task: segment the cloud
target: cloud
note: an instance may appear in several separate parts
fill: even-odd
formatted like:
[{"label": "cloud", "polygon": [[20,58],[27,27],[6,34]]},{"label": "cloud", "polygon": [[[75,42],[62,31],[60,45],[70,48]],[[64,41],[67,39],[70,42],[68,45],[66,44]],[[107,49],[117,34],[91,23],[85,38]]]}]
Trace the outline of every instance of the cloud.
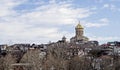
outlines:
[{"label": "cloud", "polygon": [[97,3],[102,3],[104,1],[102,0],[93,0]]},{"label": "cloud", "polygon": [[109,25],[109,20],[107,18],[103,18],[101,19],[100,19],[96,22],[91,22],[83,21],[83,25],[86,27],[101,27]]},{"label": "cloud", "polygon": [[98,21],[105,23],[109,23],[109,20],[107,18],[103,18]]},{"label": "cloud", "polygon": [[103,8],[109,8],[109,4],[105,4],[104,3]]},{"label": "cloud", "polygon": [[[71,36],[71,32],[66,30],[62,31],[60,30],[64,28],[60,26],[66,25],[64,26],[70,25],[74,25],[78,18],[79,19],[86,18],[93,14],[93,13],[90,9],[86,8],[77,8],[73,7],[73,6],[70,2],[66,1],[62,2],[56,2],[56,0],[49,1],[47,4],[43,4],[44,3],[43,1],[42,5],[39,5],[34,8],[30,9],[25,9],[19,10],[18,5],[19,7],[21,6],[22,8],[22,5],[27,3],[29,1],[27,0],[1,0],[0,3],[0,33],[1,37],[0,38],[2,41],[1,43],[8,43],[8,41],[13,41],[15,43],[19,43],[23,42],[28,43],[26,42],[31,43],[33,42],[38,43],[44,43],[49,41],[50,40],[55,41],[59,39],[64,35],[68,35],[67,36],[69,39]],[[15,9],[16,8],[18,9]]]},{"label": "cloud", "polygon": [[119,2],[120,0],[110,0],[113,2]]},{"label": "cloud", "polygon": [[100,42],[101,43],[109,42],[114,41],[119,41],[120,39],[120,37],[114,36],[104,37],[98,36],[100,37],[96,36],[92,36],[91,35],[90,40],[96,40]]},{"label": "cloud", "polygon": [[13,10],[14,7],[23,3],[24,2],[26,1],[24,0],[20,0],[22,1],[16,0],[0,0],[0,17],[8,16],[12,16],[12,15],[16,14],[15,10]]},{"label": "cloud", "polygon": [[114,11],[116,11],[120,8],[117,8],[117,6],[113,4],[104,4],[103,7],[103,9],[108,9]]},{"label": "cloud", "polygon": [[41,6],[36,8],[34,11],[26,13],[27,14],[23,14],[19,17],[23,19],[27,19],[30,21],[28,21],[29,23],[44,24],[44,23],[48,24],[52,24],[52,25],[57,23],[57,25],[60,24],[73,24],[76,20],[77,19],[89,17],[92,13],[89,9],[83,8],[73,8],[72,9],[71,4],[65,4],[67,3],[63,4],[56,4],[55,2],[55,5],[53,1],[52,5],[50,1],[50,4]]}]

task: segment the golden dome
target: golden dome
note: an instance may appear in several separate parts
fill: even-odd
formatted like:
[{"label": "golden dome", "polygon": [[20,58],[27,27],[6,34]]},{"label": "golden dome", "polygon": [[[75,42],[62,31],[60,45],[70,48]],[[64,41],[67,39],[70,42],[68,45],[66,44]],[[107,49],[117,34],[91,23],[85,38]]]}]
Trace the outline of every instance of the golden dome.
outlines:
[{"label": "golden dome", "polygon": [[76,28],[80,29],[84,29],[83,28],[80,24],[80,22],[76,27]]}]

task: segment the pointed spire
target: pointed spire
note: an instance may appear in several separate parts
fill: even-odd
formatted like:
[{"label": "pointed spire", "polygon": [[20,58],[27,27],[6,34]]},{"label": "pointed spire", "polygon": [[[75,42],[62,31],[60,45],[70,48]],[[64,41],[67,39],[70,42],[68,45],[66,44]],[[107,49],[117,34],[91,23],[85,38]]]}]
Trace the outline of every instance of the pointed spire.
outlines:
[{"label": "pointed spire", "polygon": [[80,20],[79,23],[77,24],[80,24]]},{"label": "pointed spire", "polygon": [[83,29],[82,25],[80,24],[80,20],[78,24],[76,27],[76,28]]}]

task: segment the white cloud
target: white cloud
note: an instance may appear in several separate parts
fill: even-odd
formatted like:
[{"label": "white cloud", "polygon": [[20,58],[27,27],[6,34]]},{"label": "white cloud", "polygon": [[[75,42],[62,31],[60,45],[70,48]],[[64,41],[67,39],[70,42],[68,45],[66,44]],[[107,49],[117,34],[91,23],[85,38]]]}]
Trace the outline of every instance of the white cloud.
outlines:
[{"label": "white cloud", "polygon": [[0,3],[0,33],[2,42],[0,43],[8,43],[8,41],[19,42],[26,42],[30,43],[34,42],[39,43],[41,42],[42,43],[48,42],[50,40],[55,41],[59,39],[64,35],[67,35],[69,39],[71,37],[71,33],[68,31],[61,31],[59,30],[64,28],[62,28],[57,26],[66,25],[75,24],[76,20],[82,18],[86,18],[93,14],[88,8],[74,8],[69,2],[67,3],[66,1],[57,3],[56,4],[55,0],[51,1],[47,4],[44,4],[33,9],[22,9],[20,13],[14,9],[15,7],[19,6],[24,3],[28,1],[26,0],[1,0]]},{"label": "white cloud", "polygon": [[24,2],[26,1],[24,0],[19,0],[21,1],[17,0],[0,0],[0,17],[9,16],[15,15],[16,14],[15,10],[13,10],[14,7],[23,3]]},{"label": "white cloud", "polygon": [[111,41],[116,40],[120,39],[119,37],[93,37],[89,38],[92,40],[105,41],[110,41],[113,40]]},{"label": "white cloud", "polygon": [[102,24],[98,23],[88,23],[87,22],[86,27],[100,27],[108,25],[106,24],[100,23]]},{"label": "white cloud", "polygon": [[120,0],[110,0],[113,2],[119,2]]},{"label": "white cloud", "polygon": [[104,4],[103,7],[103,9],[108,9],[114,11],[116,11],[120,8],[117,8],[117,6],[113,4]]},{"label": "white cloud", "polygon": [[115,36],[111,37],[113,36],[104,37],[92,36],[91,35],[90,40],[96,40],[100,42],[101,43],[109,42],[114,41],[119,41],[120,39],[120,37]]},{"label": "white cloud", "polygon": [[109,8],[109,4],[105,4],[104,3],[103,8]]},{"label": "white cloud", "polygon": [[23,19],[27,19],[30,21],[28,21],[29,23],[44,24],[44,23],[51,24],[56,24],[57,22],[57,26],[59,24],[73,24],[76,20],[76,19],[89,17],[92,13],[89,9],[83,8],[72,8],[70,4],[59,4],[61,5],[57,4],[51,4],[47,5],[44,5],[37,8],[33,11],[31,12],[25,13],[27,14],[23,14],[19,17]]},{"label": "white cloud", "polygon": [[83,21],[84,26],[87,27],[101,27],[109,25],[109,20],[106,18],[101,18],[103,19],[99,19],[96,23],[94,22],[89,22]]},{"label": "white cloud", "polygon": [[[78,21],[77,19],[87,18],[93,14],[95,13],[90,10],[91,9],[85,8],[74,8],[71,3],[64,1],[65,2],[56,3],[55,0],[50,1],[48,4],[44,4],[33,9],[27,10],[29,9],[24,9],[23,8],[22,13],[13,9],[16,7],[22,4],[28,0],[1,0],[0,3],[0,33],[1,37],[0,38],[2,42],[0,43],[10,43],[7,41],[12,41],[15,43],[34,43],[32,42],[39,43],[44,43],[50,41],[50,40],[55,41],[59,40],[63,35],[67,36],[69,40],[69,38],[75,34],[71,34],[71,32],[69,31],[61,31],[61,29],[66,29],[63,27],[59,27],[64,25],[66,26],[69,25],[76,25],[76,21]],[[108,25],[109,21],[107,18],[102,18],[95,23],[89,22],[85,22],[87,21],[82,22],[84,26],[89,27],[100,27]],[[102,38],[98,38],[99,41]],[[38,2],[37,4],[39,4]],[[74,31],[74,28],[73,29]]]},{"label": "white cloud", "polygon": [[95,0],[95,2],[100,3],[104,2],[102,1],[104,0]]},{"label": "white cloud", "polygon": [[109,20],[107,18],[103,18],[98,21],[100,21],[104,23],[109,23]]}]

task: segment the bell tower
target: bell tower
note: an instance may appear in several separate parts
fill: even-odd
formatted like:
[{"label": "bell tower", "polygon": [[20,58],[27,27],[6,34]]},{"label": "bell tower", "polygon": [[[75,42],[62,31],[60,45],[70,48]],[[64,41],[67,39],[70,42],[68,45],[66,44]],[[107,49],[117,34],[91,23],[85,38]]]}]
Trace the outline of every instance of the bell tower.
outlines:
[{"label": "bell tower", "polygon": [[83,28],[81,24],[80,26],[80,21],[75,28],[75,36],[70,39],[71,43],[82,42],[87,42],[89,39],[88,38],[84,36],[84,28]]},{"label": "bell tower", "polygon": [[80,25],[80,21],[76,27],[75,26],[76,33],[75,37],[76,35],[77,38],[82,37],[84,32],[83,33],[84,28]]}]

